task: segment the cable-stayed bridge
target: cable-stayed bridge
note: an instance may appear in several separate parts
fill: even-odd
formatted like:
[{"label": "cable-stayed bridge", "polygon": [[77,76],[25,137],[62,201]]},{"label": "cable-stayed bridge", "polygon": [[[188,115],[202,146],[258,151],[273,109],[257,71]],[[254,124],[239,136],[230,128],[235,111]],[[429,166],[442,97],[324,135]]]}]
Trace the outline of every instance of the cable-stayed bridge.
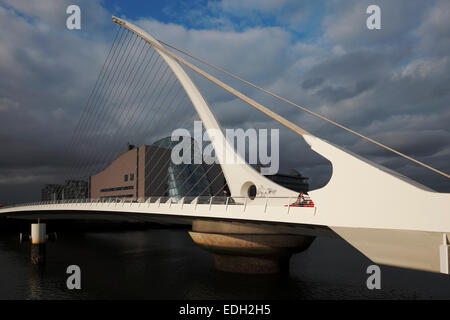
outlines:
[{"label": "cable-stayed bridge", "polygon": [[[187,180],[197,177],[187,194],[171,195],[171,185],[158,186],[159,194],[152,194],[149,185],[140,186],[142,197],[137,192],[133,202],[115,198],[58,200],[9,206],[0,210],[2,216],[31,219],[118,219],[193,224],[191,236],[196,243],[215,254],[218,268],[233,271],[233,265],[252,264],[257,268],[275,268],[274,264],[296,252],[306,250],[316,236],[340,236],[373,261],[377,263],[449,274],[450,230],[450,194],[436,192],[406,177],[315,136],[174,53],[173,48],[162,43],[140,28],[124,20],[112,17],[119,28],[109,54],[87,103],[68,149],[78,150],[81,155],[68,175],[83,178],[102,169],[117,156],[117,149],[107,147],[126,141],[139,141],[140,137],[164,138],[173,129],[199,118],[206,130],[218,133],[210,139],[221,169],[210,182],[222,175],[226,186],[231,196],[211,192],[210,185],[197,187],[212,167],[197,175],[202,166],[193,167],[183,166],[173,177],[185,176]],[[311,149],[331,162],[333,175],[324,187],[308,192],[314,203],[313,208],[293,205],[299,193],[278,184],[261,174],[243,160],[230,144],[210,107],[184,68],[206,79],[303,138]],[[233,75],[233,77],[362,138],[448,178],[449,175],[429,166]],[[144,164],[167,169],[167,151],[149,155]],[[96,137],[102,138],[103,146],[88,143]],[[226,158],[228,154],[239,160],[231,163]],[[381,189],[388,201],[380,200]],[[351,201],[344,199],[344,195],[351,195]]]}]

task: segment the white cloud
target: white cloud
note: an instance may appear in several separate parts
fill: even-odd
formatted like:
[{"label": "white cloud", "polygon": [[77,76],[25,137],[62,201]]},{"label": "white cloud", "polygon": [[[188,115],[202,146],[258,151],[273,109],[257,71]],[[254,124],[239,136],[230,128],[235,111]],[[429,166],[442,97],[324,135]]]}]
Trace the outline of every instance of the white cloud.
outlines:
[{"label": "white cloud", "polygon": [[401,70],[399,74],[395,74],[394,77],[396,78],[400,77],[405,78],[415,78],[424,79],[436,77],[441,77],[445,75],[450,68],[450,57],[446,56],[439,59],[423,59],[419,58],[410,62],[403,70]]},{"label": "white cloud", "polygon": [[290,43],[290,36],[288,32],[278,27],[256,28],[251,28],[241,32],[233,31],[203,30],[187,29],[178,25],[170,24],[166,24],[153,20],[141,20],[135,22],[144,28],[151,34],[160,39],[183,49],[195,55],[233,72],[244,75],[250,79],[258,79],[262,80],[275,74],[279,74],[286,65],[284,65],[284,52],[289,49]]}]

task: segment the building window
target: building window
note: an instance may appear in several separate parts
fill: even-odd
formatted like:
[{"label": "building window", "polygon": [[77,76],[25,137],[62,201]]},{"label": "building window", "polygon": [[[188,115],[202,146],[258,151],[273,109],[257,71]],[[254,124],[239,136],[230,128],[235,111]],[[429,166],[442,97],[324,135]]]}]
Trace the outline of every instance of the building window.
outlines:
[{"label": "building window", "polygon": [[109,192],[125,190],[131,190],[135,187],[131,186],[125,186],[123,187],[106,188],[100,190],[100,192]]},{"label": "building window", "polygon": [[124,181],[127,182],[128,180],[128,174],[124,175]]},{"label": "building window", "polygon": [[134,181],[134,175],[132,172],[130,175],[130,181]]},{"label": "building window", "polygon": [[135,195],[131,194],[128,194],[124,195],[119,195],[107,196],[103,196],[99,199],[108,199],[125,198],[131,198]]}]

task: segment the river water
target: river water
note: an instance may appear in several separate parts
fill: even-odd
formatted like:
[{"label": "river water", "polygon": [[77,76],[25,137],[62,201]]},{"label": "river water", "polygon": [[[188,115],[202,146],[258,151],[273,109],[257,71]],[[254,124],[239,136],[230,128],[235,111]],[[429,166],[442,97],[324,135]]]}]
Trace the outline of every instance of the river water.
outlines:
[{"label": "river water", "polygon": [[[154,229],[141,231],[79,232],[70,231],[58,233],[58,241],[46,244],[47,260],[44,266],[30,265],[29,244],[19,244],[17,232],[1,232],[0,237],[0,299],[450,299],[450,277],[445,275],[381,266],[381,290],[369,290],[365,283],[369,276],[366,271],[371,262],[343,240],[323,238],[316,239],[307,252],[295,255],[291,260],[289,275],[244,275],[223,273],[215,270],[212,256],[195,246],[184,229]],[[81,269],[81,290],[68,290],[66,284],[67,277],[66,270],[69,265],[78,265]]]}]

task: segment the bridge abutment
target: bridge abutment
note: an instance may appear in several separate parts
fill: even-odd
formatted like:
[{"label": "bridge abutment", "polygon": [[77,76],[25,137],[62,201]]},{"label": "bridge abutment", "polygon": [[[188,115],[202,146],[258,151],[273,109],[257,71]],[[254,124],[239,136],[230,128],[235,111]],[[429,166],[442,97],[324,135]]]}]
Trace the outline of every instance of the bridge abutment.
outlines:
[{"label": "bridge abutment", "polygon": [[279,233],[276,228],[266,225],[251,223],[218,221],[200,220],[195,220],[192,225],[192,229],[189,233],[194,242],[200,247],[210,252],[214,255],[216,269],[221,271],[238,273],[253,274],[271,274],[289,271],[289,262],[292,255],[306,250],[311,244],[315,237],[299,235]]}]

